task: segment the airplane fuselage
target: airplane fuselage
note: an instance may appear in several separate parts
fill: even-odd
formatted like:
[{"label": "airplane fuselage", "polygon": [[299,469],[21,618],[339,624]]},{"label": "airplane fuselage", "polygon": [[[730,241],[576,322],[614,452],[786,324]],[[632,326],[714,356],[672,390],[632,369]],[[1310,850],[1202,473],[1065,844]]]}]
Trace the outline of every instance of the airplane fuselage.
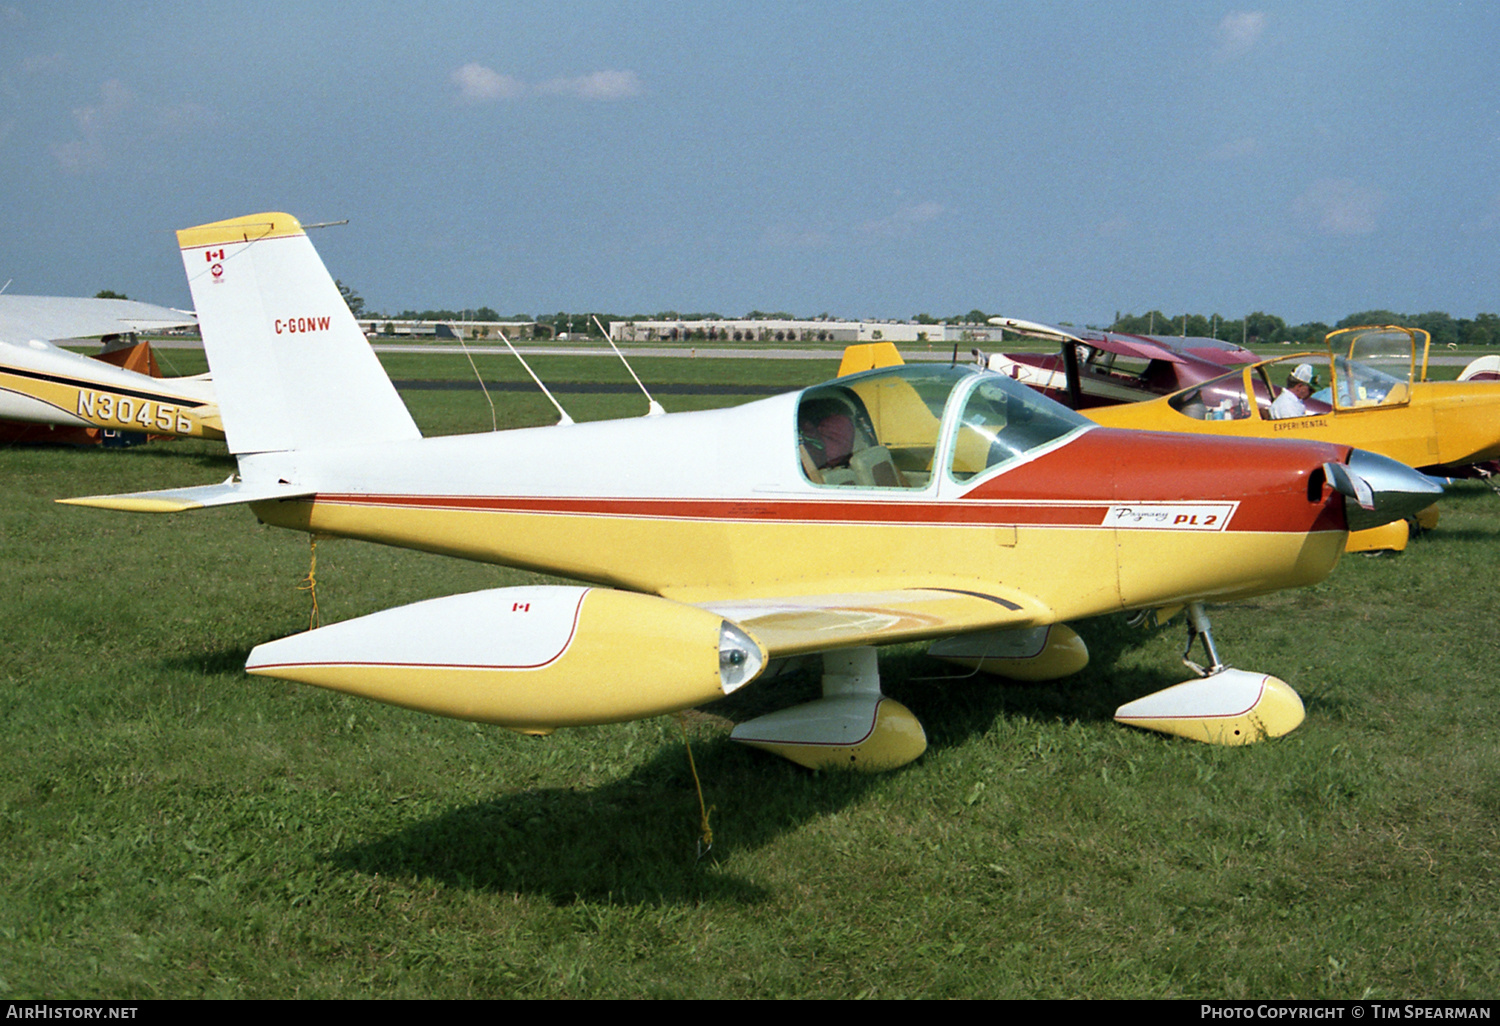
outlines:
[{"label": "airplane fuselage", "polygon": [[[241,457],[241,475],[247,483],[280,479],[316,487],[314,499],[255,502],[255,515],[270,524],[527,568],[688,602],[903,587],[1016,589],[1042,599],[1058,620],[1192,600],[1233,598],[1318,581],[1335,566],[1344,542],[1343,501],[1322,486],[1321,464],[1348,454],[1338,446],[1226,443],[1167,435],[1083,428],[1021,461],[964,482],[939,472],[922,488],[835,487],[813,483],[797,468],[796,394],[717,411],[417,440],[383,445]],[[944,467],[947,453],[939,449],[930,464]]]},{"label": "airplane fuselage", "polygon": [[126,370],[41,342],[22,344],[0,341],[0,420],[222,439],[222,433],[210,383],[196,379],[161,379]]},{"label": "airplane fuselage", "polygon": [[1088,409],[1086,415],[1105,426],[1158,431],[1180,431],[1218,438],[1280,438],[1303,439],[1349,445],[1384,455],[1417,469],[1471,464],[1500,458],[1500,385],[1492,382],[1418,382],[1410,385],[1409,401],[1398,404],[1332,410],[1321,414],[1274,421],[1258,413],[1238,419],[1197,419],[1174,408],[1169,397],[1130,405]]}]

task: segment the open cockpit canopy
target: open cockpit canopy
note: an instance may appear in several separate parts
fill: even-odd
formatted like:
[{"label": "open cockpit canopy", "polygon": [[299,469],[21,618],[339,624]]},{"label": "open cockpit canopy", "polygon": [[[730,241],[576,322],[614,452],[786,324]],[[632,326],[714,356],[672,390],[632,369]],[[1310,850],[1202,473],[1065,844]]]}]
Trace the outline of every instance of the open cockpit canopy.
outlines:
[{"label": "open cockpit canopy", "polygon": [[[1322,416],[1339,411],[1403,405],[1409,401],[1412,370],[1412,356],[1410,346],[1398,358],[1363,359],[1328,353],[1304,353],[1285,357],[1237,370],[1171,396],[1168,403],[1182,414],[1202,420],[1273,419]],[[1312,387],[1311,393],[1296,413],[1277,412],[1275,398],[1300,379]]]}]

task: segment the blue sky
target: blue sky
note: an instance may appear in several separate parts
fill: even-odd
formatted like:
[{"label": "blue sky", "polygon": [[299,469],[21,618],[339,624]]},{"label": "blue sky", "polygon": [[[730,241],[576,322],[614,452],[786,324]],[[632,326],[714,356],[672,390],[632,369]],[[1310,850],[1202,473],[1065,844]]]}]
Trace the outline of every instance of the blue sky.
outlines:
[{"label": "blue sky", "polygon": [[284,209],[307,223],[350,219],[313,237],[330,269],[380,310],[487,305],[505,313],[785,310],[801,316],[892,318],[981,310],[1032,319],[1106,324],[1117,312],[1275,313],[1294,323],[1375,308],[1471,316],[1500,308],[1500,4],[1481,2],[1211,4],[1152,2],[648,2],[104,4],[0,0],[0,281],[19,294],[86,295],[107,287],[169,306],[189,304],[172,229],[243,214]]}]

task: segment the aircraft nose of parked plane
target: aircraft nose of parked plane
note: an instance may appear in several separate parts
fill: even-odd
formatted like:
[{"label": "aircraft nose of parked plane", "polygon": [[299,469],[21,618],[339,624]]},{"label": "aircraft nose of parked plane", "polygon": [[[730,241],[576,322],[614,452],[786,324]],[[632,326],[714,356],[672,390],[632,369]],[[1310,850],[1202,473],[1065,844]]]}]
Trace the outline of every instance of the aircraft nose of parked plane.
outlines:
[{"label": "aircraft nose of parked plane", "polygon": [[1329,462],[1324,467],[1330,485],[1346,497],[1345,509],[1349,530],[1356,531],[1380,526],[1414,514],[1432,504],[1443,493],[1443,486],[1435,480],[1393,459],[1366,450],[1352,449],[1345,463]]}]

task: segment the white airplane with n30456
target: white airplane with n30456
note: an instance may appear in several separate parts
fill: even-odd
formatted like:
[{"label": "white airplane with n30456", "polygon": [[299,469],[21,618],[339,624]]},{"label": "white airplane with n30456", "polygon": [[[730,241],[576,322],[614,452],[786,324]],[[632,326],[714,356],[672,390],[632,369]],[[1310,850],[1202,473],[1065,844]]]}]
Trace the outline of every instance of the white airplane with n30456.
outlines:
[{"label": "white airplane with n30456", "polygon": [[[91,444],[100,442],[106,433],[221,438],[213,386],[206,376],[160,378],[148,343],[132,341],[135,333],[193,325],[194,314],[130,300],[116,299],[0,295],[0,442]],[[55,342],[100,337],[107,343],[104,351],[89,358],[59,347]]]},{"label": "white airplane with n30456", "polygon": [[432,438],[422,438],[297,220],[271,212],[187,229],[178,235],[238,476],[220,485],[63,501],[112,509],[158,513],[245,502],[264,523],[543,571],[588,583],[495,589],[418,602],[258,645],[246,670],[529,733],[646,717],[700,705],[751,685],[774,659],[822,652],[824,697],[739,724],[731,736],[810,766],[885,770],[918,758],[927,743],[917,718],[881,693],[876,646],[932,639],[934,654],[1021,679],[1053,679],[1081,669],[1088,653],[1065,621],[1117,611],[1187,607],[1190,648],[1201,637],[1209,660],[1201,676],[1120,707],[1118,720],[1212,742],[1241,743],[1290,731],[1303,717],[1301,701],[1283,681],[1221,664],[1202,605],[1322,580],[1338,561],[1348,531],[1428,506],[1438,487],[1405,466],[1343,445],[1198,437],[1104,429],[1002,375],[971,366],[887,366],[735,408]]}]

